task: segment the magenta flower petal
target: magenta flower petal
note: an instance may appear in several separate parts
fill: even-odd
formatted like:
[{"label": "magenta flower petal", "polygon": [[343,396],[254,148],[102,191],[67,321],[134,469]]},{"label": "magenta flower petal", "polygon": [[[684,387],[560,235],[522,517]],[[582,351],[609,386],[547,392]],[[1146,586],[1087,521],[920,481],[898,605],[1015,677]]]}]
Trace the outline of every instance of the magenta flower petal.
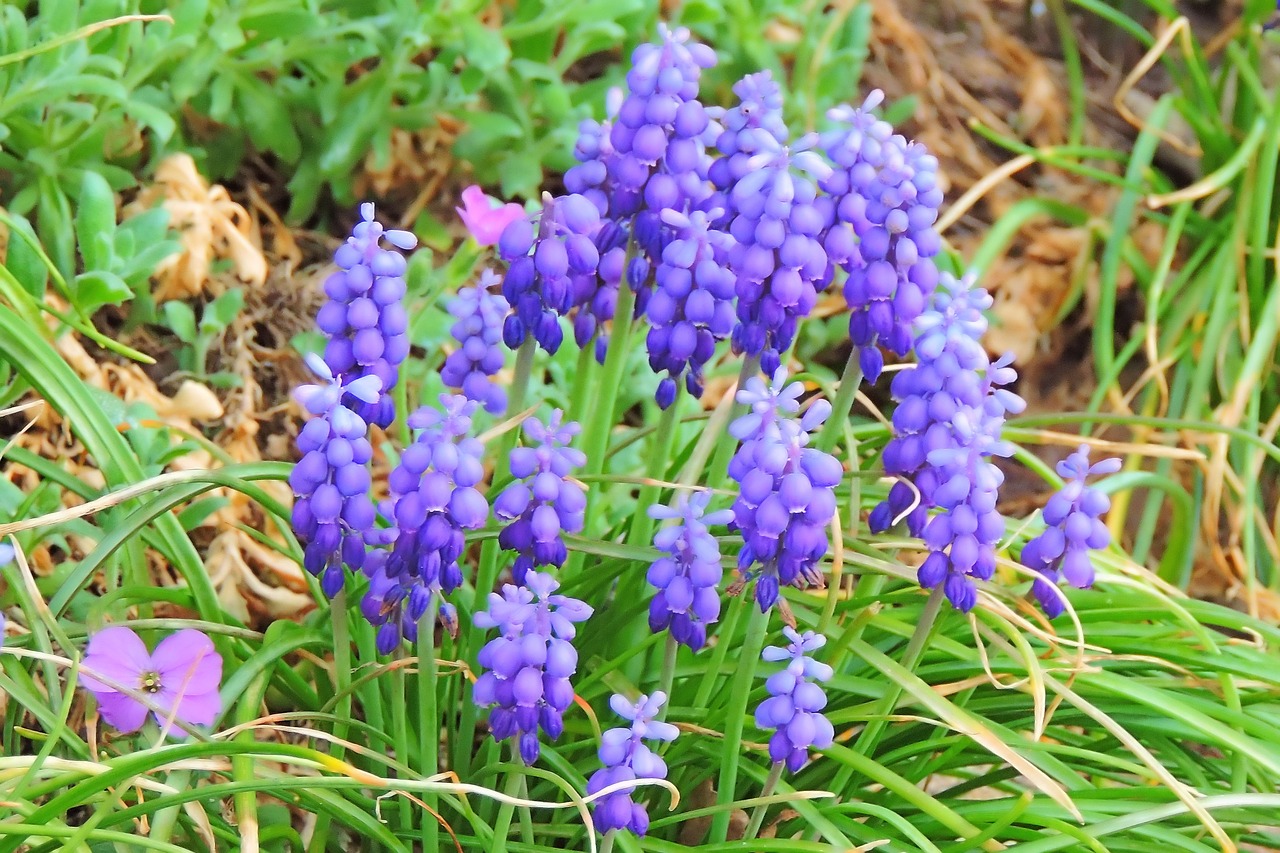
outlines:
[{"label": "magenta flower petal", "polygon": [[129,696],[118,692],[95,693],[100,716],[110,725],[123,733],[131,733],[140,729],[145,721],[149,709],[145,705]]},{"label": "magenta flower petal", "polygon": [[122,626],[114,626],[95,633],[89,640],[82,666],[89,672],[81,676],[81,684],[102,702],[103,694],[117,694],[116,688],[105,684],[93,678],[89,673],[95,673],[128,688],[138,688],[140,675],[151,668],[151,659],[143,642],[132,629]]},{"label": "magenta flower petal", "polygon": [[492,201],[479,186],[473,185],[466,188],[462,193],[463,206],[455,208],[466,227],[478,244],[485,246],[495,245],[503,231],[509,223],[523,217],[525,212],[522,207],[515,203],[500,204],[495,207]]},{"label": "magenta flower petal", "polygon": [[156,719],[160,725],[167,725],[171,716],[174,720],[191,724],[212,725],[222,710],[222,703],[220,695],[216,690],[197,694],[182,691],[180,685],[172,689],[167,686],[153,697],[157,706]]},{"label": "magenta flower petal", "polygon": [[163,688],[162,693],[172,691],[176,694],[197,695],[217,691],[222,672],[222,660],[208,636],[195,629],[186,629],[166,637],[156,648],[150,659],[151,665],[159,675]]}]

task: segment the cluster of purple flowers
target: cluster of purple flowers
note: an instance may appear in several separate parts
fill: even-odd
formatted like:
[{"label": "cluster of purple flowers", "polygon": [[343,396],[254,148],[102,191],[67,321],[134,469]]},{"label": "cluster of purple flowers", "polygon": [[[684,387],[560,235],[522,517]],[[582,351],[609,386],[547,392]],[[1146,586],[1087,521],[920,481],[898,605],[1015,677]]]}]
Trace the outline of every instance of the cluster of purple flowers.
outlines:
[{"label": "cluster of purple flowers", "polygon": [[379,378],[383,394],[373,403],[356,398],[347,398],[345,403],[367,422],[386,428],[395,419],[394,404],[389,393],[398,381],[398,367],[408,354],[407,317],[404,306],[406,260],[398,250],[380,248],[382,237],[399,249],[407,250],[416,247],[416,237],[409,231],[385,230],[374,218],[374,204],[366,202],[360,206],[361,219],[346,242],[335,251],[334,259],[339,269],[326,280],[324,289],[329,301],[318,312],[317,325],[329,338],[323,356],[333,374],[351,379],[372,375]]},{"label": "cluster of purple flowers", "polygon": [[822,451],[807,446],[811,432],[821,426],[832,410],[825,400],[816,400],[800,418],[795,417],[803,387],[798,381],[788,385],[786,370],[779,367],[768,387],[758,376],[750,379],[737,395],[738,402],[750,406],[750,411],[731,424],[730,433],[742,443],[729,465],[729,475],[741,486],[733,507],[734,520],[731,527],[741,532],[744,543],[737,564],[746,579],[756,578],[755,599],[763,612],[777,601],[780,585],[818,586],[823,580],[817,565],[830,547],[827,528],[836,510],[834,489],[844,474],[838,459]]},{"label": "cluster of purple flowers", "polygon": [[[476,403],[459,395],[440,395],[440,409],[423,408],[410,417],[408,425],[421,431],[416,441],[405,449],[396,468],[389,474],[389,486],[394,497],[390,514],[395,522],[391,551],[365,567],[371,582],[361,606],[370,623],[379,627],[376,643],[381,654],[390,653],[403,638],[416,642],[419,622],[426,615],[434,599],[449,594],[463,583],[458,560],[465,547],[465,531],[484,526],[490,507],[477,487],[484,477],[482,444],[470,434]],[[440,600],[441,620],[452,629],[456,623],[453,606]]]},{"label": "cluster of purple flowers", "polygon": [[381,378],[371,373],[343,382],[318,355],[311,354],[305,360],[323,383],[299,386],[294,397],[312,417],[300,431],[296,442],[303,456],[291,472],[289,482],[297,498],[291,511],[294,530],[305,544],[303,567],[320,579],[323,592],[332,598],[344,583],[343,564],[356,571],[363,567],[366,551],[365,535],[374,528],[375,510],[369,492],[371,478],[368,467],[372,454],[366,421],[346,404],[351,399],[372,408],[380,401]]},{"label": "cluster of purple flowers", "polygon": [[707,196],[704,136],[711,122],[698,96],[701,71],[716,64],[715,51],[690,39],[688,29],[660,27],[661,42],[641,44],[633,51],[631,67],[626,76],[626,92],[608,134],[612,156],[607,164],[610,181],[609,217],[618,223],[644,212],[635,222],[635,238],[651,259],[661,255],[660,226],[656,218],[665,210],[690,211]]},{"label": "cluster of purple flowers", "polygon": [[734,351],[760,357],[765,375],[772,375],[781,363],[781,353],[791,345],[800,318],[808,315],[816,304],[818,292],[830,281],[831,271],[821,237],[826,219],[817,199],[818,182],[830,175],[831,167],[812,149],[818,138],[811,134],[788,146],[780,114],[780,97],[776,84],[766,71],[745,78],[734,86],[740,103],[724,115],[724,129],[715,142],[722,155],[709,170],[725,211],[722,221],[736,242],[728,255],[729,267],[735,277],[736,309],[739,322],[733,333]]},{"label": "cluster of purple flowers", "polygon": [[[617,715],[630,722],[630,726],[613,728],[604,732],[598,754],[603,767],[594,772],[588,781],[587,794],[593,794],[615,784],[643,779],[665,779],[667,774],[666,763],[643,741],[650,740],[669,742],[678,737],[678,728],[657,718],[667,697],[660,691],[648,696],[642,695],[633,703],[617,693],[610,698],[610,706]],[[611,830],[628,830],[639,836],[646,835],[649,820],[645,804],[633,801],[634,789],[624,789],[602,797],[596,804],[594,810],[598,831],[605,833]]]},{"label": "cluster of purple flowers", "polygon": [[575,302],[575,296],[582,288],[593,288],[601,255],[593,239],[600,226],[600,215],[594,204],[584,196],[575,194],[554,198],[545,194],[536,232],[532,223],[523,218],[512,221],[503,231],[498,243],[500,257],[509,264],[502,288],[503,295],[513,311],[504,322],[502,341],[515,350],[531,335],[548,353],[556,353],[564,338],[558,319],[568,314]]},{"label": "cluster of purple flowers", "polygon": [[1033,584],[1032,591],[1048,616],[1053,619],[1064,611],[1064,599],[1055,587],[1062,578],[1076,588],[1090,588],[1094,579],[1094,569],[1088,551],[1107,548],[1111,541],[1110,532],[1100,518],[1109,508],[1110,502],[1106,493],[1087,485],[1087,477],[1116,472],[1121,467],[1120,459],[1109,458],[1090,465],[1088,446],[1084,445],[1057,465],[1057,471],[1065,480],[1063,488],[1051,497],[1042,513],[1046,529],[1023,546],[1021,557],[1023,563],[1042,574]]},{"label": "cluster of purple flowers", "polygon": [[909,142],[871,112],[884,98],[879,90],[872,92],[859,110],[841,106],[828,114],[842,126],[823,139],[826,152],[836,167],[822,183],[830,207],[824,244],[831,261],[846,269],[845,297],[850,309],[850,336],[866,378],[874,383],[883,369],[883,357],[877,345],[881,343],[900,357],[906,355],[912,345],[912,323],[927,306],[939,276],[933,257],[941,250],[941,240],[934,227],[943,195],[937,184],[937,160],[918,142]]},{"label": "cluster of purple flowers", "polygon": [[441,379],[447,386],[459,389],[467,398],[481,404],[489,414],[500,415],[506,410],[506,394],[504,389],[493,382],[493,377],[502,369],[505,359],[500,332],[509,307],[505,298],[491,289],[501,279],[494,273],[486,268],[476,285],[459,289],[456,297],[449,302],[448,311],[456,320],[449,331],[460,347],[448,355],[441,371]]},{"label": "cluster of purple flowers", "polygon": [[654,536],[654,547],[666,555],[651,563],[646,580],[659,591],[650,603],[649,624],[653,632],[669,629],[674,640],[696,651],[705,645],[708,626],[718,621],[721,604],[718,587],[723,575],[719,544],[709,531],[709,526],[727,524],[734,519],[731,509],[705,513],[711,493],[700,492],[687,496],[681,495],[671,507],[656,505],[649,508],[649,515],[658,519],[675,519],[679,523],[660,529]]},{"label": "cluster of purple flowers", "polygon": [[668,208],[661,218],[674,232],[664,249],[655,274],[657,287],[647,301],[645,312],[651,326],[647,339],[649,365],[656,372],[666,372],[657,389],[656,400],[664,410],[675,401],[681,376],[691,396],[700,397],[703,389],[702,369],[714,353],[716,342],[728,338],[734,326],[734,275],[725,267],[733,241],[731,235],[710,226],[720,211],[696,211],[687,215]]},{"label": "cluster of purple flowers", "polygon": [[479,628],[497,628],[500,635],[487,643],[478,654],[478,663],[485,669],[472,688],[475,704],[492,708],[489,721],[492,735],[498,742],[516,736],[518,753],[526,765],[535,763],[540,753],[539,728],[553,741],[563,732],[562,714],[573,701],[574,692],[569,679],[577,669],[577,651],[571,643],[577,633],[574,624],[589,619],[593,609],[581,601],[555,593],[558,583],[548,575],[530,571],[523,586],[505,584],[501,595],[490,592],[488,609],[475,613],[474,622]]},{"label": "cluster of purple flowers", "polygon": [[757,727],[776,730],[769,740],[769,756],[775,762],[784,763],[791,772],[796,772],[805,764],[811,747],[824,748],[833,744],[834,730],[829,720],[821,713],[827,702],[826,695],[818,682],[826,682],[834,675],[831,667],[812,658],[809,654],[825,645],[826,638],[811,631],[800,632],[785,626],[782,632],[790,642],[786,647],[766,647],[761,654],[765,661],[787,661],[786,667],[768,678],[766,688],[770,696],[758,706],[755,715]]},{"label": "cluster of purple flowers", "polygon": [[[894,484],[888,499],[871,513],[870,527],[880,533],[904,515],[913,534],[921,536],[931,551],[919,570],[919,580],[926,589],[941,585],[954,607],[967,611],[976,604],[976,589],[971,579],[990,579],[995,567],[995,548],[1005,525],[995,506],[1003,476],[990,457],[1010,455],[1012,448],[1000,438],[1006,414],[1020,412],[1025,403],[1005,387],[1017,378],[1008,358],[991,363],[979,340],[987,325],[982,313],[992,301],[971,275],[959,280],[945,275],[934,297],[934,306],[918,318],[915,347],[919,363],[895,375],[891,388],[899,404],[893,416],[894,436],[884,453],[885,471],[911,481]],[[930,508],[943,510],[930,518]]]},{"label": "cluster of purple flowers", "polygon": [[562,423],[563,413],[555,409],[546,423],[530,418],[524,422],[523,432],[534,445],[514,448],[510,455],[510,472],[518,480],[505,488],[493,505],[498,518],[510,521],[499,534],[499,543],[503,548],[518,552],[511,571],[517,584],[525,584],[528,573],[540,566],[561,567],[568,556],[562,533],[579,533],[583,528],[586,497],[582,487],[569,476],[586,462],[584,454],[569,444],[580,429],[575,422]]}]

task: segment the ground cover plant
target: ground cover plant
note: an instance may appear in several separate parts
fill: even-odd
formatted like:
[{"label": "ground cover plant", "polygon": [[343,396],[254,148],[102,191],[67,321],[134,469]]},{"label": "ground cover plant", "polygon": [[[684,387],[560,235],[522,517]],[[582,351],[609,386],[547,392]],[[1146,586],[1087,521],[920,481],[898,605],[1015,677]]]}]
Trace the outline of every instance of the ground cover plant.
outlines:
[{"label": "ground cover plant", "polygon": [[[973,134],[1013,159],[949,199],[946,151],[901,126],[947,84],[887,94],[858,81],[879,32],[907,33],[899,4],[683,3],[659,18],[642,4],[372,4],[366,14],[281,3],[149,5],[44,3],[4,9],[3,180],[7,239],[0,293],[5,475],[0,488],[0,850],[996,850],[1280,849],[1275,409],[1280,115],[1270,3],[1246,2],[1214,38],[1160,0],[1118,9],[1089,0],[1028,6],[1028,21],[1057,39],[1070,111],[1064,139],[1046,145],[979,111]],[[1081,387],[1079,410],[1055,409],[1001,346],[1013,324],[1007,282],[992,296],[1007,246],[1034,220],[1082,240],[1070,288],[1056,297],[1054,325],[1089,322],[1088,346],[1053,363]],[[1112,110],[1136,125],[1131,151],[1086,138],[1092,27],[1133,42]],[[1013,175],[1032,168],[1072,177],[1096,196],[1025,197],[982,228],[971,220]],[[430,156],[469,170],[455,206],[428,203],[444,174]],[[286,278],[306,252],[326,258],[312,280]],[[1164,79],[1155,98],[1129,100],[1155,68]],[[280,265],[266,264],[262,221]]]}]

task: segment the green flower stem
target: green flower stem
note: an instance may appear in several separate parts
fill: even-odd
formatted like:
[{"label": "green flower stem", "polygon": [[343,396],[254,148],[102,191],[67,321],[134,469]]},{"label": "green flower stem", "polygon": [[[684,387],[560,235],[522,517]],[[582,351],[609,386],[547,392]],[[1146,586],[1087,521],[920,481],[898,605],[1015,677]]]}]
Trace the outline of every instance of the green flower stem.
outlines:
[{"label": "green flower stem", "polygon": [[[904,669],[911,671],[918,665],[936,624],[944,596],[943,585],[939,584],[931,590],[916,627],[909,641],[901,662]],[[888,717],[894,712],[902,693],[902,685],[895,681],[887,686],[885,694],[852,748],[854,752],[871,758],[888,724]],[[852,765],[846,764],[836,776],[832,784],[832,791],[843,791],[847,789],[854,770]]]},{"label": "green flower stem", "polygon": [[768,614],[747,601],[750,613],[728,702],[716,804],[723,808],[713,816],[708,843],[715,845],[726,842],[732,811],[729,807],[735,800],[738,771],[741,755],[741,744],[748,704],[758,663],[768,628]]},{"label": "green flower stem", "polygon": [[[503,802],[500,807],[493,827],[492,853],[506,853],[510,827],[515,807],[512,802]],[[525,774],[517,770],[521,764],[517,742],[518,738],[511,738],[512,766],[502,792],[510,797],[521,797],[525,781]]]},{"label": "green flower stem", "polygon": [[[436,620],[437,602],[433,602],[421,624],[417,645],[418,665],[417,684],[419,723],[419,772],[427,778],[439,772],[440,717],[436,691],[437,679],[434,639]],[[426,851],[439,849],[439,824],[432,814],[422,815],[421,836],[422,849]],[[439,812],[439,797],[433,793],[425,793],[422,798],[429,808]]]},{"label": "green flower stem", "polygon": [[[454,744],[452,766],[462,779],[469,779],[478,709],[468,696],[462,703],[458,732]],[[486,538],[482,546],[471,609],[472,614],[484,609],[487,595],[494,589],[500,570],[499,559],[501,550],[496,538]],[[532,373],[537,341],[530,335],[523,343],[518,351],[514,374],[508,399],[508,414],[515,415],[524,409]],[[516,441],[517,430],[513,429],[501,436],[491,482],[498,483],[507,478],[510,452]],[[465,649],[472,658],[483,644],[483,630],[474,625],[473,620],[466,631]]]},{"label": "green flower stem", "polygon": [[[636,296],[625,281],[620,286],[614,315],[615,319],[611,332],[606,356],[591,417],[586,427],[582,446],[587,457],[585,473],[600,474],[604,469],[604,457],[608,447],[608,437],[615,423],[614,415],[618,392],[623,384],[623,376],[630,353],[630,341],[633,325],[632,318]],[[589,536],[593,529],[592,522],[598,519],[599,501],[592,501],[588,511],[587,528]],[[634,255],[634,245],[628,249],[627,261]]]},{"label": "green flower stem", "polygon": [[[408,719],[407,703],[408,697],[406,671],[401,667],[393,670],[388,680],[391,690],[389,701],[391,708],[391,730],[396,756],[409,766],[415,753],[411,739],[411,731]],[[407,830],[411,830],[415,816],[415,810],[411,801],[404,797],[396,797],[395,801],[399,814],[400,825]],[[397,772],[398,777],[409,778],[410,774]]]},{"label": "green flower stem", "polygon": [[[657,428],[652,437],[652,443],[643,478],[652,481],[661,480],[665,477],[679,425],[678,412],[683,395],[678,393],[674,402],[663,411]],[[662,488],[655,481],[643,485],[640,491],[627,542],[639,545],[646,545],[651,542],[655,520],[648,513],[648,508],[657,501]],[[616,600],[625,604],[646,599],[645,567],[634,563],[618,580]],[[628,648],[642,642],[647,629],[647,611],[644,611],[618,632],[616,650]],[[643,656],[636,656],[630,660],[624,670],[628,678],[637,682],[642,678],[645,660]]]},{"label": "green flower stem", "polygon": [[[334,639],[334,691],[339,697],[334,713],[337,720],[334,724],[333,733],[335,740],[331,746],[331,754],[340,761],[346,753],[342,742],[348,737],[348,722],[352,715],[352,701],[351,680],[352,666],[349,615],[346,586],[334,596],[330,606],[330,618]],[[317,821],[308,850],[312,853],[323,851],[328,838],[332,815],[324,810],[317,814]],[[251,779],[253,761],[251,757],[237,756],[233,761],[233,769],[237,769],[235,761],[245,762]],[[252,741],[252,732],[247,732],[248,740]],[[257,704],[253,706],[256,713]]]},{"label": "green flower stem", "polygon": [[[722,483],[727,475],[727,471],[730,460],[737,447],[737,440],[725,439],[717,444],[706,481],[708,485],[714,486]],[[744,359],[736,387],[737,391],[742,389],[748,379],[759,373],[759,356],[751,356]],[[745,411],[745,407],[735,401],[729,417],[730,424]]]},{"label": "green flower stem", "polygon": [[664,652],[660,678],[660,690],[667,695],[668,700],[661,708],[658,717],[660,721],[665,720],[670,705],[679,645],[668,630],[664,645]]},{"label": "green flower stem", "polygon": [[[241,849],[249,849],[257,844],[259,831],[256,793],[242,790],[234,795],[236,823],[241,839]],[[237,702],[235,719],[237,724],[246,724],[257,718],[269,684],[270,669],[264,669],[253,679],[245,693]],[[238,754],[231,757],[232,779],[237,782],[248,782],[255,778],[255,760],[252,755]],[[240,743],[251,744],[255,741],[255,732],[250,728],[238,733],[235,739]],[[316,837],[327,837],[327,820],[324,833],[319,832],[322,815],[318,815]],[[345,737],[345,722],[349,714],[338,711],[344,733],[339,737]],[[335,743],[332,748],[335,755],[343,747]],[[350,669],[349,661],[345,671],[349,679]],[[350,693],[345,700],[349,711]],[[335,649],[337,649],[337,633],[335,629]]]},{"label": "green flower stem", "polygon": [[[767,804],[759,804],[754,810],[744,836],[745,841],[756,838],[768,808]],[[783,762],[775,762],[772,767],[761,791],[761,798],[767,798],[772,795],[781,777],[784,767]]]},{"label": "green flower stem", "polygon": [[[732,642],[717,642],[712,648],[710,661],[706,669],[708,676],[702,679],[693,704],[694,708],[706,708],[720,681],[719,675],[723,672],[728,650]],[[729,638],[735,637],[743,614],[753,605],[745,596],[741,595],[735,599],[731,599],[728,613],[718,632],[720,637]]]},{"label": "green flower stem", "polygon": [[[857,391],[863,379],[858,347],[854,346],[851,350],[839,383],[836,395],[831,402],[833,410],[816,438],[813,446],[817,449],[829,453],[833,449],[848,420]],[[852,464],[854,460],[853,448],[849,448],[848,458]]]},{"label": "green flower stem", "polygon": [[599,853],[612,853],[614,846],[615,838],[617,834],[617,830],[610,830],[603,836],[603,840],[599,849]]},{"label": "green flower stem", "polygon": [[587,409],[590,392],[593,386],[597,364],[594,357],[594,340],[580,350],[574,372],[571,398],[567,416],[569,420],[581,423]]}]

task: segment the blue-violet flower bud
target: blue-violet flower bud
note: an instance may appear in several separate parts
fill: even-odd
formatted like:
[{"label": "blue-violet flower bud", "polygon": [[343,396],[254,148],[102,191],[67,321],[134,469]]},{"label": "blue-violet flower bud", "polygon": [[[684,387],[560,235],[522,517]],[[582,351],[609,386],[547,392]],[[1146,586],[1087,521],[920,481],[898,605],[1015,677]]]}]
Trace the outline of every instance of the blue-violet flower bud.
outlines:
[{"label": "blue-violet flower bud", "polygon": [[826,638],[811,631],[800,633],[789,627],[783,627],[783,633],[790,642],[786,647],[766,646],[761,655],[765,661],[787,661],[786,667],[768,678],[766,688],[770,696],[759,705],[755,713],[758,728],[776,730],[769,740],[769,756],[775,762],[782,762],[794,774],[808,761],[808,752],[811,747],[824,748],[831,746],[834,738],[834,727],[822,712],[828,699],[818,682],[826,682],[834,675],[831,667],[812,658],[809,654],[824,646]]},{"label": "blue-violet flower bud", "polygon": [[[374,218],[374,204],[365,203],[360,206],[361,219],[346,242],[335,251],[334,260],[339,269],[325,280],[324,290],[328,299],[317,314],[317,325],[329,338],[323,356],[333,374],[355,378],[371,375],[379,377],[382,394],[374,404],[348,397],[343,402],[367,422],[385,428],[395,419],[394,403],[390,392],[398,381],[398,367],[409,353],[408,320],[404,305],[406,260],[399,250],[413,249],[418,241],[410,231],[386,230]],[[381,238],[386,239],[395,249],[381,249]]]},{"label": "blue-violet flower bud", "polygon": [[[667,698],[665,693],[659,691],[649,696],[642,695],[633,703],[617,693],[610,698],[610,706],[618,716],[631,722],[630,726],[613,728],[604,732],[598,754],[603,767],[595,771],[588,780],[587,794],[593,794],[615,784],[643,779],[666,779],[667,765],[644,741],[648,740],[668,742],[678,737],[678,729],[673,725],[656,719]],[[645,836],[650,821],[645,805],[634,801],[635,789],[623,789],[599,799],[593,806],[597,828],[602,834],[612,830],[628,830],[638,836]]]},{"label": "blue-violet flower bud", "polygon": [[500,415],[506,410],[506,392],[491,379],[502,369],[505,358],[501,335],[503,321],[509,309],[506,299],[490,288],[501,279],[494,273],[486,268],[475,286],[461,288],[448,305],[448,311],[456,320],[449,331],[460,346],[448,355],[441,370],[441,378],[446,386],[460,389],[464,396],[481,404],[489,414]]},{"label": "blue-violet flower bud", "polygon": [[514,448],[510,455],[510,471],[517,481],[506,487],[493,504],[496,516],[510,522],[499,533],[499,543],[503,548],[518,552],[512,570],[516,584],[524,584],[528,572],[540,566],[561,567],[567,558],[567,550],[561,534],[580,532],[583,528],[586,497],[582,487],[569,477],[573,471],[586,463],[585,454],[569,445],[580,429],[576,422],[562,423],[563,413],[555,409],[545,424],[535,418],[524,421],[523,432],[533,445]]},{"label": "blue-violet flower bud", "polygon": [[497,628],[500,635],[487,643],[478,653],[478,663],[485,669],[473,687],[473,699],[478,706],[490,707],[490,731],[497,742],[516,736],[519,756],[528,765],[535,763],[540,753],[539,728],[553,741],[563,732],[562,714],[573,701],[574,692],[569,679],[577,669],[578,656],[572,642],[576,633],[574,623],[589,619],[593,609],[579,600],[555,593],[558,583],[548,575],[530,571],[525,586],[504,585],[502,594],[490,593],[488,609],[475,613],[474,624],[484,629]]},{"label": "blue-violet flower bud", "polygon": [[708,626],[718,621],[721,606],[718,587],[723,575],[719,543],[709,531],[709,526],[728,524],[734,519],[731,509],[705,513],[711,494],[699,492],[688,496],[682,494],[671,507],[656,505],[649,508],[649,516],[658,519],[676,519],[678,523],[658,530],[654,537],[654,547],[665,555],[652,563],[647,574],[647,581],[659,590],[649,605],[649,626],[654,633],[669,628],[674,639],[695,652],[705,645]]},{"label": "blue-violet flower bud", "polygon": [[366,555],[365,535],[373,529],[376,513],[369,492],[371,481],[369,466],[373,454],[366,422],[346,405],[346,400],[355,400],[368,406],[376,406],[380,398],[381,378],[371,373],[345,382],[331,373],[328,364],[316,354],[307,355],[306,362],[324,384],[302,385],[295,390],[295,398],[312,417],[298,433],[297,446],[303,455],[288,478],[296,498],[292,511],[293,528],[305,544],[303,566],[321,581],[322,590],[331,597],[343,586],[343,565],[359,571]]},{"label": "blue-violet flower bud", "polygon": [[1054,588],[1063,577],[1075,588],[1089,588],[1094,581],[1094,568],[1088,552],[1108,547],[1111,540],[1110,532],[1100,518],[1110,507],[1109,497],[1103,492],[1087,485],[1087,477],[1112,473],[1121,468],[1120,459],[1109,458],[1090,465],[1088,445],[1081,445],[1077,451],[1057,465],[1057,471],[1065,480],[1063,488],[1051,497],[1042,513],[1047,528],[1022,547],[1022,563],[1042,574],[1033,584],[1033,593],[1049,617],[1054,618],[1064,610],[1063,596]]}]

